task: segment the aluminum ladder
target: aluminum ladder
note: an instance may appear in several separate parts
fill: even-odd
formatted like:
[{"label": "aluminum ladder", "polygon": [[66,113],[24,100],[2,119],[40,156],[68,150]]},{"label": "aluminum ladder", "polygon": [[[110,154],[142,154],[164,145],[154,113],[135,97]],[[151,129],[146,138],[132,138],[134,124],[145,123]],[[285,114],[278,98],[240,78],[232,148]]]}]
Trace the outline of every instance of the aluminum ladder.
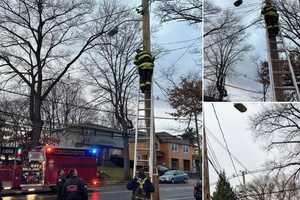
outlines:
[{"label": "aluminum ladder", "polygon": [[[277,89],[282,90],[285,100],[286,101],[292,99],[296,101],[300,101],[300,94],[299,90],[300,78],[300,71],[296,74],[293,66],[291,60],[289,52],[285,44],[284,38],[280,29],[276,39],[276,43],[275,41],[269,41],[269,34],[267,30],[266,32],[267,36],[268,60],[270,83],[272,91],[273,101],[278,101],[276,98],[276,93]],[[283,83],[278,84],[274,79],[274,75],[279,76]],[[278,53],[278,59],[274,59],[271,55],[273,52]],[[279,66],[280,65],[279,70],[274,70],[274,62]],[[276,49],[272,49],[271,45],[276,47]],[[272,44],[275,42],[276,44]]]},{"label": "aluminum ladder", "polygon": [[[145,96],[138,87],[139,91],[137,96],[137,100],[136,119],[135,138],[134,155],[133,178],[137,175],[137,171],[139,168],[143,168],[146,175],[148,175],[152,180],[154,170],[153,166],[154,148],[154,126],[153,103],[153,97],[151,93],[151,99],[145,99]],[[147,119],[145,116],[145,111],[150,108],[145,108],[145,101],[151,101],[150,118],[150,127],[147,127],[145,120]]]}]

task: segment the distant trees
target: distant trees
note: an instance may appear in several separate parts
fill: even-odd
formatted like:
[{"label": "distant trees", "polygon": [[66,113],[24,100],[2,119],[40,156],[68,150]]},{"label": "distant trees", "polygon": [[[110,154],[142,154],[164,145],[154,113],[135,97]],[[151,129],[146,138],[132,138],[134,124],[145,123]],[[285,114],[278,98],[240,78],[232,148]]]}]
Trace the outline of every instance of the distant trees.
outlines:
[{"label": "distant trees", "polygon": [[300,194],[298,189],[299,183],[300,182],[295,180],[288,182],[287,176],[281,173],[274,175],[275,176],[271,175],[270,174],[258,177],[246,184],[246,186],[241,186],[241,190],[238,195],[240,199],[251,200],[258,200],[256,199],[263,200],[297,200],[300,198]]},{"label": "distant trees", "polygon": [[203,21],[202,12],[202,1],[198,0],[172,0],[170,1],[161,1],[159,6],[158,7],[158,14],[163,22],[176,21],[186,21],[192,24],[194,24],[199,23]]},{"label": "distant trees", "polygon": [[213,193],[212,200],[237,200],[237,197],[233,190],[233,189],[230,185],[230,183],[227,178],[224,171],[219,174],[219,179],[217,183],[215,191]]},{"label": "distant trees", "polygon": [[[201,151],[200,147],[201,145],[199,127],[199,116],[202,112],[202,82],[200,78],[196,76],[188,76],[186,77],[182,77],[180,82],[178,85],[173,87],[168,90],[168,100],[170,104],[176,111],[176,112],[170,114],[177,118],[182,117],[187,117],[188,119],[187,130],[186,135],[192,140],[191,133],[193,136],[193,132],[190,128],[191,122],[194,123],[195,131],[195,137],[199,155],[199,159],[201,156]],[[200,171],[201,165],[196,168]]]},{"label": "distant trees", "polygon": [[5,80],[11,84],[18,84],[23,87],[28,93],[30,97],[29,102],[29,112],[33,127],[31,145],[38,145],[40,140],[41,132],[43,126],[42,117],[42,104],[55,85],[59,82],[69,69],[77,64],[79,60],[85,53],[96,45],[102,45],[94,42],[96,39],[104,35],[114,27],[116,18],[113,9],[104,16],[96,12],[98,7],[93,0],[62,1],[48,0],[38,0],[34,1],[28,0],[0,0],[0,67],[1,65],[0,75],[1,81]]},{"label": "distant trees", "polygon": [[134,129],[132,119],[130,116],[131,111],[130,108],[133,98],[137,95],[136,91],[137,69],[133,64],[133,59],[137,49],[141,47],[141,42],[139,24],[134,18],[135,17],[132,11],[122,12],[120,11],[128,10],[126,6],[116,2],[108,0],[103,5],[102,15],[107,15],[111,12],[121,13],[117,15],[115,23],[120,23],[124,20],[127,20],[127,23],[121,26],[117,27],[118,30],[115,36],[107,36],[99,38],[95,41],[100,44],[104,44],[95,47],[89,54],[89,55],[84,63],[87,74],[95,85],[93,92],[95,97],[99,97],[99,99],[103,105],[108,105],[114,114],[112,114],[123,133],[124,147],[123,153],[124,159],[124,178],[126,181],[129,177],[129,148],[128,143],[130,130]]},{"label": "distant trees", "polygon": [[[208,35],[205,40],[204,49],[204,55],[205,61],[204,74],[205,78],[213,82],[211,85],[206,85],[210,88],[204,88],[210,90],[209,94],[210,93],[217,97],[216,100],[221,102],[224,98],[224,97],[228,96],[227,91],[225,88],[225,84],[231,71],[232,72],[234,67],[238,62],[242,60],[244,54],[250,50],[250,45],[244,43],[245,37],[246,39],[246,34],[240,22],[240,18],[236,16],[230,11],[225,11],[221,18],[218,18],[215,22],[206,26],[219,27],[219,25],[224,23],[224,21],[227,21],[226,25],[223,26],[214,32],[214,34]],[[217,96],[215,92],[211,91],[213,88],[217,91]]]},{"label": "distant trees", "polygon": [[79,80],[70,78],[66,78],[60,82],[55,85],[47,97],[44,101],[42,105],[42,114],[46,127],[53,131],[56,128],[63,128],[66,124],[83,123],[96,123],[98,119],[98,113],[95,106],[93,106],[92,102],[88,102],[84,95],[85,89],[84,91],[85,85]]},{"label": "distant trees", "polygon": [[299,51],[300,47],[300,31],[299,33],[300,26],[299,22],[300,18],[299,9],[299,2],[297,2],[297,0],[286,1],[276,0],[275,3],[278,9],[280,16],[281,29],[285,38],[286,38],[290,41],[291,45],[290,44],[291,49],[297,49],[299,55],[300,53]]},{"label": "distant trees", "polygon": [[[268,148],[269,150],[274,149],[280,149],[283,154],[278,160],[269,163],[270,167],[274,168],[274,170],[284,171],[288,171],[290,175],[289,180],[297,180],[299,176],[300,162],[299,156],[300,154],[300,149],[299,151],[300,144],[298,141],[300,141],[300,106],[297,104],[274,104],[264,108],[264,109],[253,116],[250,120],[252,129],[255,134],[257,138],[265,139],[269,143]],[[272,142],[287,142],[282,144],[272,144]],[[293,143],[289,143],[289,141],[296,141]]]}]

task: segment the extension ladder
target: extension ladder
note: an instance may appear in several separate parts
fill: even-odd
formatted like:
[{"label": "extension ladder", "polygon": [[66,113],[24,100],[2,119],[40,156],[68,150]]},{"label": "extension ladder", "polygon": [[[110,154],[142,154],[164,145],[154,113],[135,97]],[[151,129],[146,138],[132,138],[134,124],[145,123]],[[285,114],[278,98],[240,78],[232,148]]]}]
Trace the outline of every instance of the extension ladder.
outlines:
[{"label": "extension ladder", "polygon": [[[289,52],[286,47],[283,36],[281,30],[279,30],[279,34],[276,36],[276,40],[270,41],[269,38],[269,34],[266,30],[267,35],[268,61],[269,71],[270,83],[272,90],[273,101],[300,101],[300,94],[299,90],[300,78],[300,71],[295,72],[295,69],[292,64]],[[282,93],[282,97],[278,97],[278,93]]]},{"label": "extension ladder", "polygon": [[[134,153],[134,157],[133,176],[137,176],[137,171],[139,168],[143,168],[146,175],[148,175],[152,180],[154,169],[153,170],[154,144],[154,127],[153,102],[153,98],[145,99],[145,95],[139,89],[139,93],[137,96],[137,102],[136,119],[135,140]],[[146,110],[151,112],[150,117],[150,124],[146,125],[145,119],[147,120],[145,113]],[[145,108],[145,101],[150,101],[151,105],[151,109],[149,108]],[[152,93],[151,96],[152,98]]]}]

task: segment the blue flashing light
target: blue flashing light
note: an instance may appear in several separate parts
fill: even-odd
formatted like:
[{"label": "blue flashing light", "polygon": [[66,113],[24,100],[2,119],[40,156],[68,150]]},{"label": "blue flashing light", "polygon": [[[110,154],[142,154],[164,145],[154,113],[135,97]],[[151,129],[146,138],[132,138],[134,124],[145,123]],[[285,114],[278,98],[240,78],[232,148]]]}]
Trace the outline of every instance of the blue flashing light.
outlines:
[{"label": "blue flashing light", "polygon": [[96,154],[98,152],[97,149],[95,149],[95,148],[90,151],[94,154]]}]

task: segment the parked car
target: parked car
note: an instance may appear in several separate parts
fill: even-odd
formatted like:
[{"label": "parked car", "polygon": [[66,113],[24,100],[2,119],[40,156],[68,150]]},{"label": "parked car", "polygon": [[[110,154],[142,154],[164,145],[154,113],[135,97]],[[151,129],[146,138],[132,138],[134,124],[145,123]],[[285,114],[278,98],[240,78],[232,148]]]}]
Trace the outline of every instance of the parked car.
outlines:
[{"label": "parked car", "polygon": [[179,170],[170,170],[172,171],[167,171],[164,175],[160,176],[160,179],[159,177],[161,183],[184,183],[189,179],[188,175],[184,172]]},{"label": "parked car", "polygon": [[158,170],[159,176],[163,176],[161,175],[166,174],[164,173],[170,170],[170,169],[164,166],[160,165],[157,166]]}]

